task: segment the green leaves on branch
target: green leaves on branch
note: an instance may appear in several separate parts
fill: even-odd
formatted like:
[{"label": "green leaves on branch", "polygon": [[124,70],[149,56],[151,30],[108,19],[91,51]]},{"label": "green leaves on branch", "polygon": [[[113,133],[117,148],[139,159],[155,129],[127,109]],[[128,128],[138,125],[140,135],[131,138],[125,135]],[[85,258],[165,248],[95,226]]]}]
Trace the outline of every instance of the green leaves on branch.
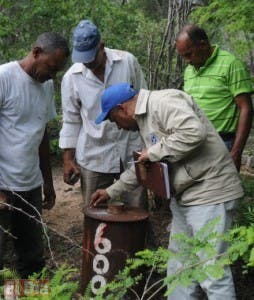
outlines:
[{"label": "green leaves on branch", "polygon": [[228,252],[230,258],[232,262],[237,260],[238,258],[242,258],[247,266],[252,267],[254,267],[254,225],[248,227],[244,226],[238,227],[231,230],[227,239],[230,243],[230,247]]},{"label": "green leaves on branch", "polygon": [[[52,277],[49,281],[49,289],[48,293],[44,294],[39,293],[34,296],[32,292],[24,297],[18,297],[18,299],[23,300],[64,300],[68,300],[72,299],[73,294],[77,291],[78,283],[71,280],[73,275],[77,274],[77,270],[69,267],[65,265],[63,265],[55,271]],[[18,276],[15,272],[8,269],[4,269],[3,271],[0,271],[0,280],[2,285],[6,279],[13,279],[18,280]],[[41,273],[35,273],[29,277],[29,281],[38,280],[49,279],[50,275],[46,269],[43,269]],[[0,300],[3,293],[4,287],[3,284],[0,288]],[[19,292],[17,291],[17,297]]]},{"label": "green leaves on branch", "polygon": [[[173,248],[177,243],[177,251],[160,248],[155,251],[146,250],[136,253],[135,257],[127,260],[126,267],[116,275],[114,280],[100,289],[94,300],[105,300],[122,299],[120,298],[128,294],[131,299],[156,299],[156,295],[163,290],[167,289],[165,296],[169,295],[178,286],[189,286],[193,281],[202,282],[209,276],[219,279],[224,275],[224,267],[231,264],[240,258],[244,260],[247,267],[254,267],[254,226],[243,226],[233,229],[228,233],[221,235],[214,231],[214,227],[219,221],[219,219],[215,219],[202,228],[196,235],[195,238],[186,236],[185,234],[178,234],[172,237]],[[229,249],[224,253],[216,255],[215,244],[221,240],[229,243]],[[168,265],[176,269],[170,276],[166,276],[165,271]],[[162,275],[156,282],[153,279],[154,273]],[[140,284],[144,287],[141,294],[136,293]]]},{"label": "green leaves on branch", "polygon": [[232,51],[249,65],[252,70],[254,70],[253,59],[253,55],[254,41],[253,37],[254,31],[254,22],[252,22],[254,15],[254,1],[244,0],[239,1],[237,0],[209,0],[205,2],[208,4],[198,8],[192,13],[192,19],[207,30],[210,36],[214,37],[213,41],[220,44],[222,48]]}]

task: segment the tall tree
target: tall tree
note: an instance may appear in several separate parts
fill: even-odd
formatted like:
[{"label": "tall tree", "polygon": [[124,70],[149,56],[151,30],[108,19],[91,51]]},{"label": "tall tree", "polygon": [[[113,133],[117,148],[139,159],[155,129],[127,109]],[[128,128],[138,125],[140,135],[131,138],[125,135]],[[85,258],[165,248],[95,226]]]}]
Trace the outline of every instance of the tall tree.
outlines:
[{"label": "tall tree", "polygon": [[157,32],[152,30],[149,39],[148,53],[149,71],[149,83],[152,88],[180,88],[182,84],[183,61],[177,56],[175,49],[175,40],[176,34],[186,23],[191,12],[196,6],[201,4],[201,1],[185,0],[169,0],[168,2],[167,19],[163,27],[164,31],[162,36],[160,36],[160,45],[159,49],[155,49],[154,45],[156,42]]}]

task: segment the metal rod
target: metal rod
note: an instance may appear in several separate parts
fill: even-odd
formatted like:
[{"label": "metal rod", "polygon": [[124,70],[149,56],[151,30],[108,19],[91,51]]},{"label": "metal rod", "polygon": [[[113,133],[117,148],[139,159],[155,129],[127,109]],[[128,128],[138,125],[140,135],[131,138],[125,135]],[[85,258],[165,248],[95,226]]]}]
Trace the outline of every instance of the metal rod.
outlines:
[{"label": "metal rod", "polygon": [[132,163],[136,164],[134,163],[140,163],[142,162],[137,160],[135,161],[130,161],[126,163],[129,164],[134,164]]}]

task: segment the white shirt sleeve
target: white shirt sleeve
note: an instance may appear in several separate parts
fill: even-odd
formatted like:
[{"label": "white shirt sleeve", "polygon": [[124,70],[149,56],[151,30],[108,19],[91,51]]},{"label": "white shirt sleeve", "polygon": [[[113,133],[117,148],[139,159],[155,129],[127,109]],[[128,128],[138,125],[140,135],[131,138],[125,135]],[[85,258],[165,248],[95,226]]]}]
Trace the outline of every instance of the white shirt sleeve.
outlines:
[{"label": "white shirt sleeve", "polygon": [[73,83],[70,76],[64,76],[61,86],[62,105],[63,113],[63,125],[60,134],[59,145],[61,149],[68,148],[76,148],[77,141],[82,122],[80,114],[80,104],[79,99],[75,96]]},{"label": "white shirt sleeve", "polygon": [[131,166],[131,167],[121,174],[120,179],[116,181],[116,182],[106,189],[107,193],[109,194],[110,198],[116,198],[122,194],[124,192],[129,192],[133,190],[139,186],[136,175],[135,170],[135,166]]}]

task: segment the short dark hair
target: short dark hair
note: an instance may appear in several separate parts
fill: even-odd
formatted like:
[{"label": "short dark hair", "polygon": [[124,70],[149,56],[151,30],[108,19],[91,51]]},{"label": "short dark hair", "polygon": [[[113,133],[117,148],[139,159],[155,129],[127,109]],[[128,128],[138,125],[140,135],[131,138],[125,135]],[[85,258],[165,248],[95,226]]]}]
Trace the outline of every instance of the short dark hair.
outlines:
[{"label": "short dark hair", "polygon": [[65,54],[67,58],[70,54],[70,52],[67,40],[59,34],[54,32],[45,32],[37,37],[34,47],[41,47],[45,53],[51,53],[55,51],[57,49],[61,49]]},{"label": "short dark hair", "polygon": [[204,29],[194,24],[191,24],[184,26],[182,30],[177,34],[176,39],[177,41],[183,34],[187,33],[187,34],[190,39],[194,44],[198,44],[200,41],[204,41],[208,42],[208,37]]}]

